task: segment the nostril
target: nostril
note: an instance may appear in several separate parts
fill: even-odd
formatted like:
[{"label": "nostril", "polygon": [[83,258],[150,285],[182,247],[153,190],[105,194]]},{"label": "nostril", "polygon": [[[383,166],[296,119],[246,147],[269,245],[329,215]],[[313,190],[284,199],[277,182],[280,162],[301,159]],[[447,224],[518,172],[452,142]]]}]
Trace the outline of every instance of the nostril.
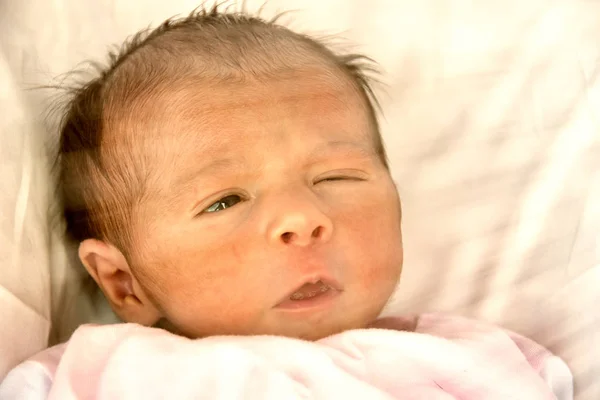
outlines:
[{"label": "nostril", "polygon": [[321,236],[323,228],[323,227],[320,226],[313,230],[312,236],[316,238],[320,236]]},{"label": "nostril", "polygon": [[308,231],[304,232],[299,232],[289,231],[281,233],[279,236],[284,243],[290,244],[295,241],[300,245],[306,245],[315,240],[323,240],[328,233],[327,228],[321,225],[315,228],[311,232],[309,237],[308,235]]}]

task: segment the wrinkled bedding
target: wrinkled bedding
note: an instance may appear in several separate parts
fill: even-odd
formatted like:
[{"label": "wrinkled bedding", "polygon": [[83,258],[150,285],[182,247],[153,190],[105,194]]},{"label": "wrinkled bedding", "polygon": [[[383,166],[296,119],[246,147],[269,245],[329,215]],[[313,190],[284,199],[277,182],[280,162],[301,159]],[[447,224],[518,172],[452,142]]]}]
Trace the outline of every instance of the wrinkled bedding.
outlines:
[{"label": "wrinkled bedding", "polygon": [[413,318],[394,318],[378,321],[377,328],[348,331],[313,342],[273,336],[224,336],[190,340],[163,331],[131,324],[80,327],[68,343],[52,348],[11,372],[0,388],[0,398],[57,399],[168,399],[319,399],[356,398],[377,400],[392,399],[430,399],[497,400],[514,399],[533,400],[572,400],[572,377],[565,364],[539,345],[523,337],[489,325],[455,317],[429,314]]}]

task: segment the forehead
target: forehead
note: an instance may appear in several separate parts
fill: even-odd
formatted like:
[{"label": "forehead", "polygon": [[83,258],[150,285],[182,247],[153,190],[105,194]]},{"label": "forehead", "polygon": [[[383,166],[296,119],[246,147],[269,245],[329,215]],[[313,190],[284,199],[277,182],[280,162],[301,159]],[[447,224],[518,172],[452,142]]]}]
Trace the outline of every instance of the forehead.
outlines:
[{"label": "forehead", "polygon": [[370,120],[366,103],[353,83],[348,78],[324,68],[308,68],[303,70],[297,70],[268,79],[239,81],[213,84],[202,82],[194,82],[171,93],[167,93],[155,103],[151,113],[156,117],[159,129],[154,132],[159,136],[179,140],[191,141],[198,146],[208,148],[247,141],[253,142],[263,136],[274,137],[285,135],[288,139],[306,141],[321,136],[341,135],[340,139],[347,139],[349,134],[363,133],[364,138],[370,137]]},{"label": "forehead", "polygon": [[[366,152],[372,151],[374,144],[375,128],[364,99],[355,85],[349,78],[325,68],[307,68],[288,72],[269,79],[249,79],[215,83],[204,81],[190,81],[158,94],[155,99],[132,111],[124,130],[126,136],[134,136],[128,141],[145,165],[140,167],[146,170],[150,168],[161,171],[162,179],[167,179],[167,170],[184,174],[190,169],[196,169],[198,164],[221,158],[236,159],[242,163],[268,160],[278,154],[287,154],[289,163],[294,159],[300,159],[316,148],[346,151],[351,148],[362,148]],[[349,143],[355,146],[326,146],[328,142]]]}]

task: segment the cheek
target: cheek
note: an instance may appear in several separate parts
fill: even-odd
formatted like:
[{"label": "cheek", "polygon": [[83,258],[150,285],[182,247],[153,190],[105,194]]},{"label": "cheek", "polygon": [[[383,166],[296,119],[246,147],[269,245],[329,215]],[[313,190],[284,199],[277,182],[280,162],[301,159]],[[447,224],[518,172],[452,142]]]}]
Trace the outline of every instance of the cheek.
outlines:
[{"label": "cheek", "polygon": [[346,226],[349,233],[348,242],[346,248],[351,258],[346,260],[353,266],[356,279],[358,284],[365,288],[394,286],[397,282],[400,274],[403,260],[402,238],[399,203],[395,193],[388,190],[384,190],[377,196],[369,197],[358,211],[352,213],[350,218],[346,217]]},{"label": "cheek", "polygon": [[198,299],[202,302],[211,302],[221,296],[224,286],[236,290],[236,282],[239,278],[239,267],[244,250],[231,242],[214,244],[200,235],[189,232],[179,233],[173,231],[168,235],[161,237],[149,238],[145,258],[144,268],[149,282],[154,290],[162,294],[162,298],[169,302],[189,301],[190,298]]},{"label": "cheek", "polygon": [[[163,241],[160,247],[156,246],[152,256],[159,264],[151,266],[150,278],[153,283],[151,289],[160,307],[172,323],[194,336],[201,336],[205,332],[212,330],[235,333],[235,329],[250,329],[258,318],[262,303],[260,296],[247,296],[260,283],[255,275],[247,272],[250,268],[243,268],[245,262],[243,255],[248,253],[247,245],[239,244],[245,241],[238,241],[200,246],[198,240],[189,241],[182,235],[174,239],[178,239],[177,245]],[[235,321],[235,326],[231,326],[231,321]]]}]

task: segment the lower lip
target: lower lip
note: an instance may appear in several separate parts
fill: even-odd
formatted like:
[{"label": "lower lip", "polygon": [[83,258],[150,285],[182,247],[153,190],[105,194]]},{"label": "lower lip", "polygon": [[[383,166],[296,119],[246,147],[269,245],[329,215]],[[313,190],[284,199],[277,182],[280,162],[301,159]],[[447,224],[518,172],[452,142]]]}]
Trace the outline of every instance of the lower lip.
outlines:
[{"label": "lower lip", "polygon": [[331,304],[336,297],[341,293],[331,287],[329,290],[311,298],[299,300],[293,300],[289,299],[282,302],[277,305],[274,309],[289,311],[312,311],[326,307]]}]

